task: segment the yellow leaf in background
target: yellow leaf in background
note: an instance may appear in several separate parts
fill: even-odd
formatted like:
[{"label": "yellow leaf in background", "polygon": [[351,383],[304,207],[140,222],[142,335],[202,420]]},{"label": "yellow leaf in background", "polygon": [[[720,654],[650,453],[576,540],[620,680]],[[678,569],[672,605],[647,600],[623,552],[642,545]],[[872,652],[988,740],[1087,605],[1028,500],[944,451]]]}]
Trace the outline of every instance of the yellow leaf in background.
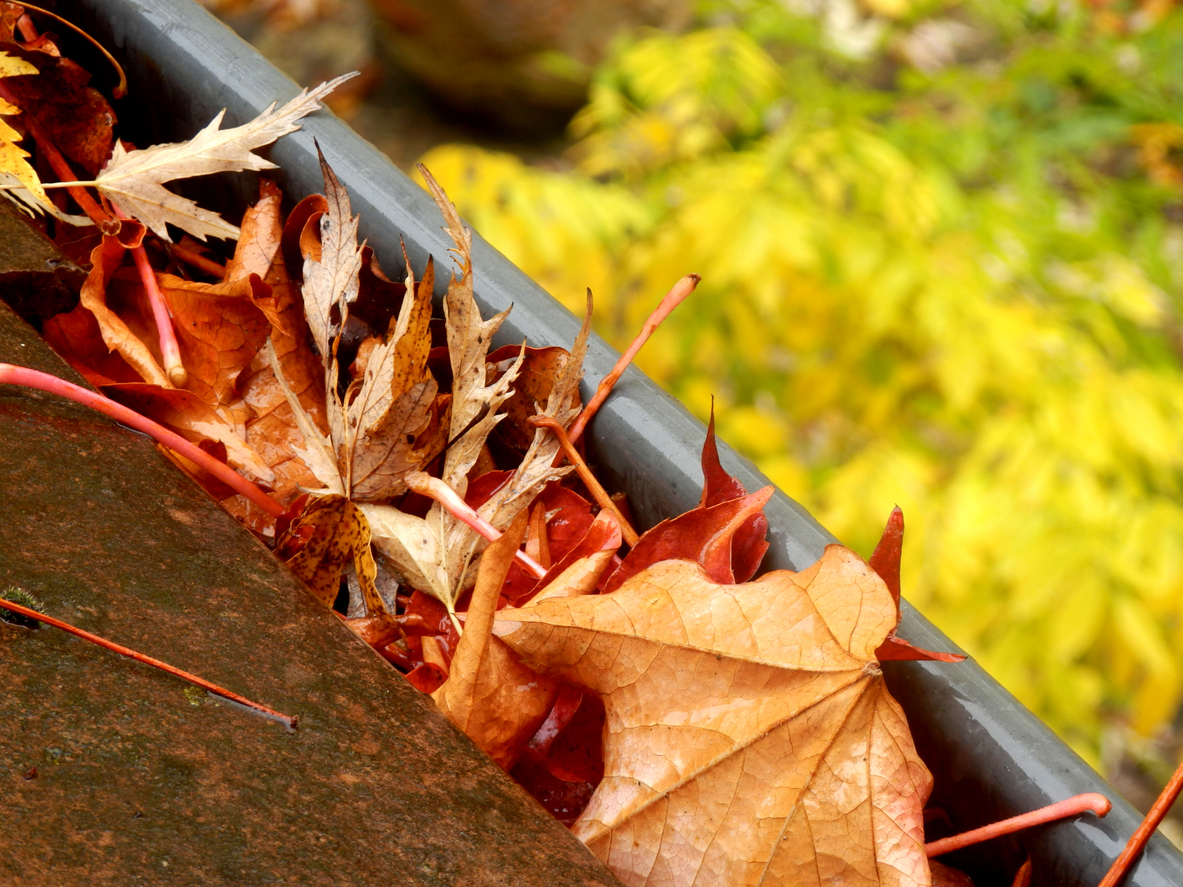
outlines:
[{"label": "yellow leaf in background", "polygon": [[890,19],[903,19],[910,11],[913,5],[907,0],[862,0],[862,4],[870,12]]},{"label": "yellow leaf in background", "polygon": [[1136,716],[1133,725],[1134,729],[1145,734],[1172,714],[1180,682],[1180,674],[1157,620],[1140,601],[1123,597],[1114,602],[1114,621],[1116,630],[1139,660],[1143,673],[1137,693]]},{"label": "yellow leaf in background", "polygon": [[[711,35],[662,35],[621,46],[593,83],[589,102],[573,122],[575,170],[561,174],[467,147],[436,148],[431,159],[463,214],[535,279],[574,309],[587,284],[597,292],[597,330],[619,348],[628,343],[673,268],[692,268],[704,277],[692,301],[668,320],[640,365],[705,421],[713,396],[722,437],[739,446],[840,538],[866,555],[874,544],[882,516],[900,503],[919,542],[904,565],[905,595],[1000,678],[1078,750],[1097,762],[1102,731],[1117,717],[1149,725],[1183,705],[1183,454],[1180,443],[1183,391],[1173,295],[1180,226],[1159,210],[1178,198],[1183,127],[1164,123],[1131,128],[1144,170],[1171,194],[1145,192],[1146,180],[1094,168],[1087,149],[1072,162],[1091,170],[1088,186],[1068,188],[1022,172],[1055,141],[1035,116],[1000,143],[985,119],[1014,112],[1004,91],[957,99],[947,85],[913,83],[892,94],[845,75],[836,82],[797,51],[771,56],[724,26]],[[927,13],[911,0],[857,0],[883,16],[902,11],[910,27]],[[765,19],[736,17],[763,44],[783,50]],[[1131,40],[1147,62],[1131,82],[1151,75],[1154,31]],[[1095,142],[1117,157],[1130,150],[1121,131]],[[1146,658],[1144,629],[1157,621],[1153,661]],[[953,63],[947,75],[964,86],[972,68]],[[1137,603],[1120,623],[1113,613],[1118,599]],[[546,204],[545,221],[528,211],[531,201]],[[980,165],[992,173],[980,181],[964,171]],[[1052,627],[1076,616],[1061,636]]]}]

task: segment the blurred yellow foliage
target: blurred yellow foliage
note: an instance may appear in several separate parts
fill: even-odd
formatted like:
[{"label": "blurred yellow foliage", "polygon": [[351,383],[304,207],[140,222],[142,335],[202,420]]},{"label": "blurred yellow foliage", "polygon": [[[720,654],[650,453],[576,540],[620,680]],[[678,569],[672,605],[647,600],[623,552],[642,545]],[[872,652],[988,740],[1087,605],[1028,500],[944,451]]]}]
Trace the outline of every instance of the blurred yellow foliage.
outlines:
[{"label": "blurred yellow foliage", "polygon": [[[886,105],[881,88],[849,69],[824,91],[803,61],[798,24],[785,17],[784,39],[797,45],[777,56],[768,3],[762,14],[683,36],[649,35],[623,48],[604,69],[576,123],[571,172],[540,171],[508,156],[462,146],[439,147],[423,159],[476,229],[577,313],[591,286],[599,330],[620,347],[629,340],[662,293],[683,273],[700,272],[703,283],[642,352],[640,366],[704,418],[714,396],[719,431],[844,541],[868,555],[893,505],[902,505],[909,524],[903,572],[906,596],[1094,763],[1106,719],[1123,716],[1144,733],[1173,716],[1183,695],[1183,394],[1179,349],[1180,227],[1144,210],[1170,201],[1169,193],[1139,191],[1142,209],[1108,201],[1104,175],[1089,164],[1089,152],[1130,143],[1127,125],[1051,132],[1023,116],[1041,97],[1043,70],[1017,52],[1004,61],[1020,71],[1007,92],[988,74],[965,73],[964,98],[950,99],[941,80],[899,80]],[[836,64],[823,48],[812,47],[817,66]],[[1027,123],[1033,148],[1005,114]],[[1141,172],[1124,187],[1150,189]],[[1062,55],[1088,56],[1072,43]],[[966,129],[941,128],[956,118]]]}]

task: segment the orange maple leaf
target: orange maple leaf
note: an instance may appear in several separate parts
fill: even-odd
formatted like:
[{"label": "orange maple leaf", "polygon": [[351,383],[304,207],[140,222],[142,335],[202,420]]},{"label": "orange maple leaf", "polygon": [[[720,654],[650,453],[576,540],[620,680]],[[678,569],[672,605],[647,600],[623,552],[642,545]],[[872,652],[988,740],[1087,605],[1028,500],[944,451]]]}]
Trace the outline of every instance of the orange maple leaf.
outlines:
[{"label": "orange maple leaf", "polygon": [[895,603],[881,578],[852,551],[832,544],[818,562],[803,572],[777,571],[744,585],[716,585],[697,564],[681,560],[660,562],[631,578],[612,594],[553,599],[498,613],[494,631],[533,667],[601,695],[605,707],[604,778],[573,830],[626,884],[765,885],[929,885],[930,873],[924,850],[922,809],[931,789],[931,776],[915,751],[902,710],[887,692],[874,652],[897,622]]}]

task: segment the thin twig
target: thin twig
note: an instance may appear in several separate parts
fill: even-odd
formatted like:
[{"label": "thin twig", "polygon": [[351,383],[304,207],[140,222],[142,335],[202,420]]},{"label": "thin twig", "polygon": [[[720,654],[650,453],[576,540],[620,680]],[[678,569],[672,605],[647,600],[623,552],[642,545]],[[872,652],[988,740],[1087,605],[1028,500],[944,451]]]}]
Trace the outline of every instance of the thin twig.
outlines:
[{"label": "thin twig", "polygon": [[530,424],[547,429],[554,433],[565,456],[569,460],[599,506],[608,511],[617,519],[625,542],[631,547],[635,546],[639,538],[638,534],[625,518],[622,512],[590,470],[575,448],[562,425],[549,416],[537,415],[529,418]]},{"label": "thin twig", "polygon": [[[112,97],[118,99],[124,97],[127,93],[127,80],[125,72],[109,51],[93,37],[85,31],[62,17],[50,11],[26,2],[20,4],[26,12],[22,19],[27,18],[27,10],[33,10],[49,17],[71,29],[91,43],[107,60],[113,67],[118,74],[119,82],[112,91]],[[31,30],[32,37],[28,36],[26,29],[22,26],[21,31],[26,40],[36,39],[36,29]]]},{"label": "thin twig", "polygon": [[[458,494],[442,480],[417,471],[409,473],[405,479],[409,488],[415,492],[428,497],[440,503],[449,513],[469,526],[489,541],[495,541],[503,534],[463,501]],[[546,570],[532,558],[519,549],[515,553],[515,558],[527,569],[538,578],[543,578],[546,574]]]},{"label": "thin twig", "polygon": [[942,855],[987,840],[1027,828],[1087,812],[1092,812],[1101,817],[1105,816],[1113,806],[1108,799],[1097,793],[1084,793],[1036,810],[957,835],[925,844],[926,855],[930,858]]},{"label": "thin twig", "polygon": [[64,397],[102,413],[121,423],[146,434],[198,465],[270,514],[277,517],[285,513],[285,508],[257,486],[183,437],[140,414],[106,397],[46,373],[0,362],[0,383],[16,384],[41,390]]},{"label": "thin twig", "polygon": [[1183,763],[1181,763],[1145,817],[1100,883],[1097,887],[1116,887],[1122,881],[1150,838],[1172,806],[1183,788]]},{"label": "thin twig", "polygon": [[696,287],[701,278],[699,274],[689,274],[680,279],[663,298],[657,307],[646,321],[641,331],[610,372],[601,380],[595,394],[576,419],[568,433],[571,443],[577,443],[588,424],[610,393],[616,383],[645,343],[664,320]]},{"label": "thin twig", "polygon": [[190,682],[216,695],[250,708],[284,723],[294,729],[299,718],[283,714],[212,683],[198,676],[69,624],[55,618],[4,599],[0,597],[0,607],[60,629],[109,650],[162,670]]}]

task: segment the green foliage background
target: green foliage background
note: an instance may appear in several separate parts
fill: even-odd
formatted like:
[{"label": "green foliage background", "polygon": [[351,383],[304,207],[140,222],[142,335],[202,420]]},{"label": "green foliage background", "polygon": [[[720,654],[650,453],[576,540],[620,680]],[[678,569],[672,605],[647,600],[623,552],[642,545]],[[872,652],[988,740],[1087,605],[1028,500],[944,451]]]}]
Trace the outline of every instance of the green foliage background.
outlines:
[{"label": "green foliage background", "polygon": [[1142,7],[1089,7],[1067,0],[886,0],[805,2],[718,0],[702,8],[702,27],[684,35],[644,34],[622,43],[596,75],[588,104],[576,118],[569,170],[528,168],[515,158],[460,145],[434,149],[424,160],[478,231],[577,312],[589,285],[596,295],[597,328],[618,345],[625,345],[662,294],[685,272],[699,272],[704,282],[642,354],[641,367],[705,419],[714,394],[720,432],[849,545],[868,555],[893,504],[902,505],[908,522],[904,594],[1085,756],[1097,763],[1104,731],[1117,723],[1146,736],[1176,714],[1183,694],[1183,466],[1180,302],[1183,290],[1183,11],[1153,0]]}]

